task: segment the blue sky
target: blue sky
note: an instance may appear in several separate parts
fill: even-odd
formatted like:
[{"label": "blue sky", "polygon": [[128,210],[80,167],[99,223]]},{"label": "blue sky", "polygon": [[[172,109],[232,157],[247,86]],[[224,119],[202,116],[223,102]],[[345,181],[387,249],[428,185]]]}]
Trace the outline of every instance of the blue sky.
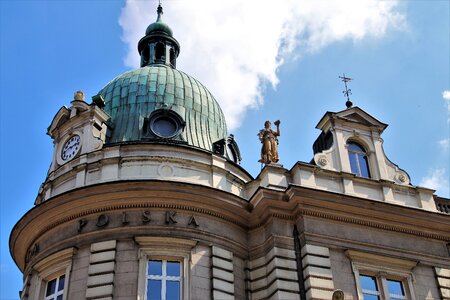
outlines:
[{"label": "blue sky", "polygon": [[[303,1],[300,7],[293,1],[280,2],[266,1],[255,2],[217,1],[195,5],[187,1],[166,1],[164,19],[172,28],[181,45],[178,67],[204,83],[222,105],[229,121],[230,133],[234,133],[243,155],[243,165],[255,178],[260,170],[259,158],[260,144],[256,135],[266,120],[281,119],[280,161],[288,170],[298,161],[309,162],[313,155],[312,144],[319,133],[314,127],[326,111],[338,111],[345,108],[342,83],[337,77],[343,73],[355,79],[350,83],[353,103],[389,126],[383,134],[385,152],[389,159],[408,172],[414,185],[424,185],[437,189],[437,195],[449,197],[449,99],[444,99],[443,93],[450,90],[450,6],[449,1],[384,1],[378,2],[369,0],[357,5],[350,1],[315,1],[320,8]],[[53,146],[45,131],[59,108],[70,103],[76,90],[82,89],[89,99],[113,78],[131,68],[137,56],[135,40],[143,35],[145,27],[155,20],[157,2],[91,1],[38,1],[0,1],[0,128],[1,190],[0,299],[16,299],[22,286],[21,275],[9,255],[8,240],[11,229],[24,213],[32,208],[39,186],[44,180],[51,161]]]}]

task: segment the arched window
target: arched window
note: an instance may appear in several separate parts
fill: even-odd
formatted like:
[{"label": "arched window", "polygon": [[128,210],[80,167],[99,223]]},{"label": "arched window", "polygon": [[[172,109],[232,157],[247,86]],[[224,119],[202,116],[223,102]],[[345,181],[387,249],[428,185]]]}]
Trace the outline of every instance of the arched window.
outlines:
[{"label": "arched window", "polygon": [[173,67],[176,67],[175,62],[176,62],[175,57],[175,53],[173,49],[174,48],[170,48],[170,62]]},{"label": "arched window", "polygon": [[165,60],[165,47],[163,43],[157,43],[155,47],[155,58],[156,62],[160,62]]},{"label": "arched window", "polygon": [[146,66],[148,64],[150,55],[149,47],[147,44],[143,50],[142,49],[141,56],[141,67]]},{"label": "arched window", "polygon": [[358,176],[363,177],[370,178],[370,176],[368,160],[367,154],[363,147],[358,144],[354,142],[349,142],[347,145],[349,155],[349,159],[352,173],[356,174]]}]

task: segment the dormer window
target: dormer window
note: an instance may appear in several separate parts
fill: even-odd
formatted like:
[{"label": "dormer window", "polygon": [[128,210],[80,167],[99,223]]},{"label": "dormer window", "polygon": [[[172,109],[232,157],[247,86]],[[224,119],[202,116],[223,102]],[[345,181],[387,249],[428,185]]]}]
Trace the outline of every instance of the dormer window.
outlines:
[{"label": "dormer window", "polygon": [[351,169],[351,172],[361,177],[370,178],[370,176],[368,160],[367,154],[363,147],[358,144],[354,142],[349,142],[347,145],[348,152]]}]

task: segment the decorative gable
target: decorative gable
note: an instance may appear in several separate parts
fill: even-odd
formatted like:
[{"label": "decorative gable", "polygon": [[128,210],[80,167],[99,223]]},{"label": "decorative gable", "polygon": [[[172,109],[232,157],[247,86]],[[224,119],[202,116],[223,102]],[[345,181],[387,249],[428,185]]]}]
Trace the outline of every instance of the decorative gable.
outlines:
[{"label": "decorative gable", "polygon": [[327,112],[315,127],[323,131],[314,144],[314,157],[313,161],[321,168],[334,171],[353,174],[357,177],[364,177],[377,180],[382,180],[402,185],[410,185],[410,180],[409,175],[386,157],[382,145],[383,141],[381,137],[382,133],[388,125],[378,120],[360,108],[358,107],[352,107],[339,112]]}]

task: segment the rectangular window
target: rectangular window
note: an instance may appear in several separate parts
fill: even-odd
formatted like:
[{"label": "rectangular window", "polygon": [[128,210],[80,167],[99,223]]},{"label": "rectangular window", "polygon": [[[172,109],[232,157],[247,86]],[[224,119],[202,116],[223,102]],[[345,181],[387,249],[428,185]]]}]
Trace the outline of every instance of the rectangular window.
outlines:
[{"label": "rectangular window", "polygon": [[386,275],[381,275],[379,274],[375,276],[369,275],[360,274],[359,276],[361,291],[363,296],[363,300],[405,300],[410,299],[406,296],[404,284],[402,281],[387,278]]},{"label": "rectangular window", "polygon": [[375,277],[372,276],[360,275],[360,279],[364,300],[379,300],[380,298],[380,293],[377,282]]},{"label": "rectangular window", "polygon": [[45,299],[43,300],[63,300],[64,289],[65,283],[65,275],[62,275],[58,277],[47,282],[47,285],[45,295]]},{"label": "rectangular window", "polygon": [[147,300],[181,300],[182,282],[182,269],[181,262],[177,261],[161,260],[149,260],[147,266],[147,279],[146,290]]},{"label": "rectangular window", "polygon": [[401,300],[406,299],[405,291],[404,290],[403,283],[400,281],[393,280],[387,279],[387,286],[389,294],[389,299],[392,300]]},{"label": "rectangular window", "polygon": [[350,258],[355,279],[359,300],[416,300],[412,279],[413,272],[412,271],[417,264],[417,261],[413,261],[401,258],[376,254],[348,249],[345,254]]}]

